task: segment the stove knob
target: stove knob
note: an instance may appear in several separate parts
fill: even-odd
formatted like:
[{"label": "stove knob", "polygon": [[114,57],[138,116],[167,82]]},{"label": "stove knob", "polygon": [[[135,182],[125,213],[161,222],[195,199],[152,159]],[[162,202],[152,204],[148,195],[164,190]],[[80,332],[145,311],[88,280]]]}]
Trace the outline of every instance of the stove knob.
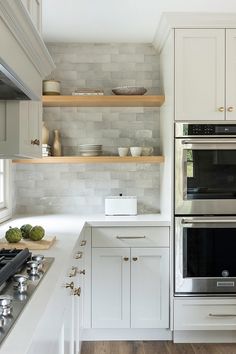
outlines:
[{"label": "stove knob", "polygon": [[[6,317],[5,319],[2,315],[0,318],[0,329],[4,327],[6,323]],[[1,315],[3,314],[1,313],[0,313]]]},{"label": "stove knob", "polygon": [[9,295],[0,295],[0,311],[2,316],[7,316],[11,314],[12,310],[12,305],[13,297]]},{"label": "stove knob", "polygon": [[33,275],[37,275],[39,271],[40,266],[38,262],[36,261],[28,261],[27,264],[27,270],[29,274]]},{"label": "stove knob", "polygon": [[28,283],[27,285],[28,278],[29,280],[28,276],[20,274],[15,274],[13,277],[15,284],[14,282],[14,287],[18,292],[22,293],[27,291]]},{"label": "stove knob", "polygon": [[38,254],[36,255],[34,255],[32,256],[32,260],[38,262],[39,265],[38,270],[42,270],[43,268],[44,255]]}]

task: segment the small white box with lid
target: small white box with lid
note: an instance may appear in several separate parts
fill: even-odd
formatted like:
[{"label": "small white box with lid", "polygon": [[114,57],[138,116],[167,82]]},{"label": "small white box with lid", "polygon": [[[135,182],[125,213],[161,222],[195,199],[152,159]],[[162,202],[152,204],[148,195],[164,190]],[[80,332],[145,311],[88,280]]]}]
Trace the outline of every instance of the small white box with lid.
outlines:
[{"label": "small white box with lid", "polygon": [[137,215],[137,197],[135,196],[122,196],[122,194],[119,196],[109,196],[105,198],[105,215],[112,216],[117,216],[122,215],[126,216]]}]

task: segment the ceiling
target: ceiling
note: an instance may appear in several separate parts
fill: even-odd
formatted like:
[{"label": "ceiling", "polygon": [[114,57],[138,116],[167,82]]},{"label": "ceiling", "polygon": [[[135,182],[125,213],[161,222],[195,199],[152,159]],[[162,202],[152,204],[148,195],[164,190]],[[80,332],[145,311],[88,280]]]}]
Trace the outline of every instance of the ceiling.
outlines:
[{"label": "ceiling", "polygon": [[236,12],[236,0],[117,0],[43,0],[43,35],[46,42],[99,42],[103,43],[116,42],[141,42],[151,43],[155,34],[162,11],[163,12],[170,11],[189,12]]}]

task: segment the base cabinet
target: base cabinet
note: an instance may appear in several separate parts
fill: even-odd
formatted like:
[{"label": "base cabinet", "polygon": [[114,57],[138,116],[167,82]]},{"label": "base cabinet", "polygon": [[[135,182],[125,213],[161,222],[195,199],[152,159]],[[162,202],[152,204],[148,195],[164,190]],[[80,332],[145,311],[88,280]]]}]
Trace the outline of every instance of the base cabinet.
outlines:
[{"label": "base cabinet", "polygon": [[92,328],[169,328],[169,248],[92,248]]}]

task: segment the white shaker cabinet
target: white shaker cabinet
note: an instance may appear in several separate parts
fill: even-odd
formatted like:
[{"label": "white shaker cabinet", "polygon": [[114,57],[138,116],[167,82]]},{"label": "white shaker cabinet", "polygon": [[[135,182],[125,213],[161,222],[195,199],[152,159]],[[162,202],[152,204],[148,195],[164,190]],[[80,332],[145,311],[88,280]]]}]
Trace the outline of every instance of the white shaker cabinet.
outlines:
[{"label": "white shaker cabinet", "polygon": [[130,248],[93,248],[92,251],[92,328],[130,328]]},{"label": "white shaker cabinet", "polygon": [[92,328],[169,328],[169,229],[164,227],[102,227],[100,228],[93,228],[92,233]]},{"label": "white shaker cabinet", "polygon": [[236,120],[236,84],[235,80],[236,74],[236,29],[175,29],[175,120],[189,121],[208,120]]},{"label": "white shaker cabinet", "polygon": [[224,119],[224,115],[225,69],[225,31],[222,29],[177,29],[175,32],[175,120],[220,120]]},{"label": "white shaker cabinet", "polygon": [[2,154],[4,158],[19,158],[24,157],[28,158],[35,157],[41,157],[42,155],[41,143],[42,125],[42,103],[37,101],[2,101],[0,104],[0,157]]},{"label": "white shaker cabinet", "polygon": [[169,248],[133,248],[131,251],[131,328],[169,328]]}]

